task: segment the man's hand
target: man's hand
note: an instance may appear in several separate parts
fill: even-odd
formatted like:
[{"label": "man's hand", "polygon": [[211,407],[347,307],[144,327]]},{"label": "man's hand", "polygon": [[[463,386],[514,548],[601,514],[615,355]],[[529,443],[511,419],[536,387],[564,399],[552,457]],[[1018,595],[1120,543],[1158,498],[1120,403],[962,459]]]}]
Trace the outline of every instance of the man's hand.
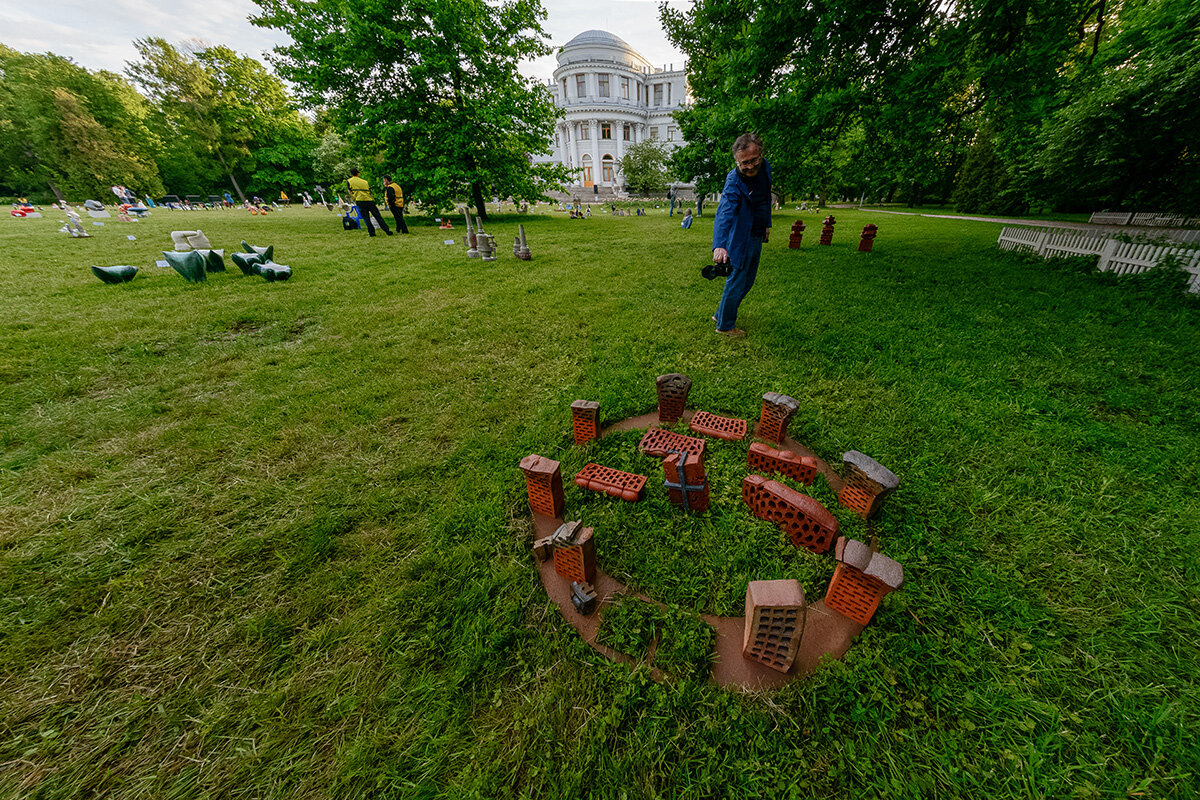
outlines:
[{"label": "man's hand", "polygon": [[770,229],[768,228],[764,230],[763,238],[762,240],[764,244],[768,242],[769,238],[769,233]]},{"label": "man's hand", "polygon": [[713,259],[714,263],[729,263],[729,256],[726,249],[718,247],[713,249]]}]

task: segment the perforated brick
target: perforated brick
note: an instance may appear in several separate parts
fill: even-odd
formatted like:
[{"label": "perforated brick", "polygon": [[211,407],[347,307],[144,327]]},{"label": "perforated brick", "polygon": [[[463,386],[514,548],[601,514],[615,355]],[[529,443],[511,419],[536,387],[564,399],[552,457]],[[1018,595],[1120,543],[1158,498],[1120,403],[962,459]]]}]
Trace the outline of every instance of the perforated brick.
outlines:
[{"label": "perforated brick", "polygon": [[817,459],[807,456],[797,456],[793,451],[780,451],[761,443],[751,443],[748,454],[748,466],[751,470],[767,473],[779,473],[806,485],[814,481],[818,467]]},{"label": "perforated brick", "polygon": [[898,562],[871,549],[863,543],[839,536],[835,549],[835,557],[840,562],[830,583],[825,600],[826,605],[862,625],[868,624],[884,596],[902,586],[904,581],[903,568]]},{"label": "perforated brick", "polygon": [[594,612],[597,600],[597,595],[594,588],[590,583],[577,581],[573,581],[571,585],[571,600],[572,604],[579,613],[586,616]]},{"label": "perforated brick", "polygon": [[530,506],[533,512],[553,517],[561,516],[565,507],[565,503],[559,462],[536,454],[530,454],[521,460],[520,467],[525,474]]},{"label": "perforated brick", "polygon": [[589,462],[575,477],[576,485],[584,489],[606,493],[614,497],[632,502],[638,501],[647,480],[646,476],[637,475]]},{"label": "perforated brick", "polygon": [[843,464],[845,476],[845,484],[838,497],[839,503],[863,517],[869,519],[877,515],[885,499],[895,491],[900,481],[896,475],[873,459],[857,451],[850,451],[843,454]]},{"label": "perforated brick", "polygon": [[555,542],[553,560],[556,574],[568,581],[579,581],[591,584],[595,582],[595,547],[592,528],[583,528],[572,543]]},{"label": "perforated brick", "polygon": [[771,581],[751,581],[747,587],[743,643],[743,657],[758,661],[775,670],[786,673],[791,669],[798,651],[806,619],[806,604],[803,589],[796,580],[775,580]]},{"label": "perforated brick", "polygon": [[762,402],[761,415],[756,435],[760,438],[766,439],[776,442],[782,442],[786,439],[788,426],[792,418],[798,409],[798,401],[789,396],[773,392],[769,392],[763,395]]},{"label": "perforated brick", "polygon": [[745,420],[722,417],[708,412],[701,411],[694,413],[689,425],[689,429],[695,432],[729,441],[739,441],[745,438],[747,431],[747,424]]},{"label": "perforated brick", "polygon": [[576,400],[571,405],[574,443],[582,444],[599,438],[599,403],[594,401]]},{"label": "perforated brick", "polygon": [[[668,498],[671,503],[683,509],[698,512],[707,511],[710,501],[709,486],[702,456],[697,456],[684,452],[668,454],[662,461],[666,478],[664,486],[668,491]],[[683,470],[683,481],[680,480],[679,462],[682,457],[687,457]]]},{"label": "perforated brick", "polygon": [[707,444],[704,440],[687,436],[663,429],[657,428],[650,428],[639,442],[638,447],[640,451],[652,456],[662,458],[672,451],[686,451],[694,455],[703,456]]},{"label": "perforated brick", "polygon": [[670,373],[656,377],[656,386],[658,405],[659,421],[671,423],[678,421],[684,414],[687,399],[692,383],[691,379],[685,375],[677,373]]},{"label": "perforated brick", "polygon": [[796,548],[805,548],[815,553],[823,553],[829,550],[837,536],[838,526],[836,518],[818,501],[776,482],[757,475],[750,475],[743,480],[742,489],[743,498],[754,515],[779,525]]}]

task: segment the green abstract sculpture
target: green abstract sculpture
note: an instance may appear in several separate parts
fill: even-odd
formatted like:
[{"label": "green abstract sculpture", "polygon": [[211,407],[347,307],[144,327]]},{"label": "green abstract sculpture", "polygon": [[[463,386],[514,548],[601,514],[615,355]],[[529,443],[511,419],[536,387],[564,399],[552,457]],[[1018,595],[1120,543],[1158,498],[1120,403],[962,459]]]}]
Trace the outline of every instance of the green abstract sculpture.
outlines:
[{"label": "green abstract sculpture", "polygon": [[163,251],[164,258],[175,270],[189,282],[202,282],[207,280],[206,258],[197,251],[193,250],[188,252],[168,251]]},{"label": "green abstract sculpture", "polygon": [[224,258],[224,249],[197,249],[196,252],[199,252],[205,259],[207,272],[225,272],[226,268]]},{"label": "green abstract sculpture", "polygon": [[235,252],[230,255],[231,259],[240,269],[244,275],[259,275],[258,268],[264,261],[263,257],[256,253],[245,253]]},{"label": "green abstract sculpture", "polygon": [[269,282],[282,281],[286,281],[291,277],[292,271],[290,266],[277,264],[269,261],[258,265],[259,273],[265,279]]},{"label": "green abstract sculpture", "polygon": [[122,265],[105,267],[92,265],[91,270],[100,280],[108,284],[116,284],[131,281],[138,272],[137,266]]},{"label": "green abstract sculpture", "polygon": [[262,256],[265,262],[273,261],[273,245],[265,247],[259,247],[248,244],[244,239],[240,244],[247,253],[256,253]]}]

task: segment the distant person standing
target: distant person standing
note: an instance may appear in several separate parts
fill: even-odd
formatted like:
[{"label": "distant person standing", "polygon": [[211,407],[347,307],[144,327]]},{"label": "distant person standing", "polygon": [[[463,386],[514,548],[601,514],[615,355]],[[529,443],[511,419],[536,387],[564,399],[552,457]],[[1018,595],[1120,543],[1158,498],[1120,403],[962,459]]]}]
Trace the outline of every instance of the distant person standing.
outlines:
[{"label": "distant person standing", "polygon": [[674,185],[673,184],[669,186],[667,196],[670,208],[669,216],[672,217],[676,206],[677,196]]},{"label": "distant person standing", "polygon": [[714,222],[713,245],[713,259],[715,263],[731,265],[731,272],[727,278],[717,312],[713,317],[718,333],[735,337],[745,336],[745,332],[735,326],[739,305],[753,285],[757,273],[762,245],[768,240],[771,223],[771,171],[769,165],[762,157],[762,140],[752,132],[739,136],[733,145],[732,152],[736,167],[728,173],[720,199]]},{"label": "distant person standing", "polygon": [[384,179],[385,187],[385,201],[394,218],[397,230],[403,234],[408,234],[409,231],[403,218],[404,197],[401,187],[392,181],[391,177],[387,175]]},{"label": "distant person standing", "polygon": [[390,237],[392,232],[385,223],[373,198],[368,182],[360,177],[358,168],[353,168],[347,183],[351,196],[365,223],[369,236],[373,237],[377,236],[370,220],[372,215],[378,222],[379,227]]}]

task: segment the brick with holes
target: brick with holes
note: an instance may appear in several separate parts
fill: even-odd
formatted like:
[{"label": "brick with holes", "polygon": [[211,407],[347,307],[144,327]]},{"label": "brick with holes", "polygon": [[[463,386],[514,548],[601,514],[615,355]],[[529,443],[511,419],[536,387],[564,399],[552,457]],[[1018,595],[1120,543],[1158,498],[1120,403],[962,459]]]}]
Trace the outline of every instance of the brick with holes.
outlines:
[{"label": "brick with holes", "polygon": [[583,528],[580,520],[563,524],[553,536],[553,562],[556,574],[568,581],[578,581],[593,584],[595,580],[596,567],[595,562],[595,547],[592,528]]},{"label": "brick with holes", "polygon": [[793,545],[819,554],[828,551],[838,536],[838,524],[836,518],[818,501],[786,486],[758,475],[749,475],[742,482],[742,496],[754,515],[777,524],[788,536]]},{"label": "brick with holes", "polygon": [[798,401],[789,396],[773,392],[769,392],[763,395],[762,402],[761,415],[756,434],[760,438],[780,443],[786,439],[788,426],[792,418],[798,409]]},{"label": "brick with holes", "polygon": [[780,672],[787,673],[793,666],[800,644],[806,619],[806,603],[803,589],[797,580],[750,581],[746,593],[743,644],[743,656],[761,663]]},{"label": "brick with holes", "polygon": [[729,441],[739,441],[745,438],[747,431],[747,424],[745,420],[723,417],[703,411],[699,411],[694,414],[689,424],[689,430]]},{"label": "brick with holes", "polygon": [[873,459],[857,451],[850,451],[843,454],[843,461],[845,484],[838,497],[840,503],[866,519],[872,518],[878,514],[884,500],[896,490],[900,481],[896,475]]},{"label": "brick with holes", "polygon": [[867,625],[876,611],[882,598],[891,592],[900,589],[904,582],[903,567],[894,560],[870,549],[866,544],[839,536],[835,549],[835,557],[840,562],[830,583],[824,602],[829,607],[862,625]]},{"label": "brick with holes", "polygon": [[[689,511],[702,512],[708,509],[710,501],[708,480],[702,456],[697,456],[684,451],[669,454],[662,460],[666,479],[663,486],[668,489],[668,499],[674,505]],[[682,482],[679,467],[681,457],[686,459],[683,468]]]},{"label": "brick with holes", "polygon": [[575,444],[582,444],[599,438],[599,403],[594,401],[577,400],[571,403],[573,434]]},{"label": "brick with holes", "polygon": [[670,373],[656,377],[659,421],[671,423],[676,422],[683,416],[692,382],[688,376],[677,373]]},{"label": "brick with holes", "polygon": [[703,439],[687,436],[663,429],[657,428],[650,428],[639,442],[638,449],[648,455],[660,458],[664,457],[671,451],[686,451],[694,455],[704,456],[706,443]]},{"label": "brick with holes", "polygon": [[592,614],[596,608],[597,596],[595,589],[590,583],[577,581],[571,582],[571,600],[572,604],[579,613],[585,616]]},{"label": "brick with holes", "polygon": [[818,464],[815,458],[807,456],[797,456],[793,451],[777,450],[761,443],[751,443],[748,453],[748,467],[753,470],[765,473],[779,473],[806,485],[813,483],[818,469]]},{"label": "brick with holes", "polygon": [[603,492],[617,498],[636,503],[640,499],[647,477],[607,467],[594,463],[588,463],[575,477],[576,485],[584,489]]},{"label": "brick with holes", "polygon": [[533,512],[553,517],[561,516],[565,507],[565,503],[559,462],[536,454],[530,454],[521,460],[520,467],[525,474],[530,506]]}]

